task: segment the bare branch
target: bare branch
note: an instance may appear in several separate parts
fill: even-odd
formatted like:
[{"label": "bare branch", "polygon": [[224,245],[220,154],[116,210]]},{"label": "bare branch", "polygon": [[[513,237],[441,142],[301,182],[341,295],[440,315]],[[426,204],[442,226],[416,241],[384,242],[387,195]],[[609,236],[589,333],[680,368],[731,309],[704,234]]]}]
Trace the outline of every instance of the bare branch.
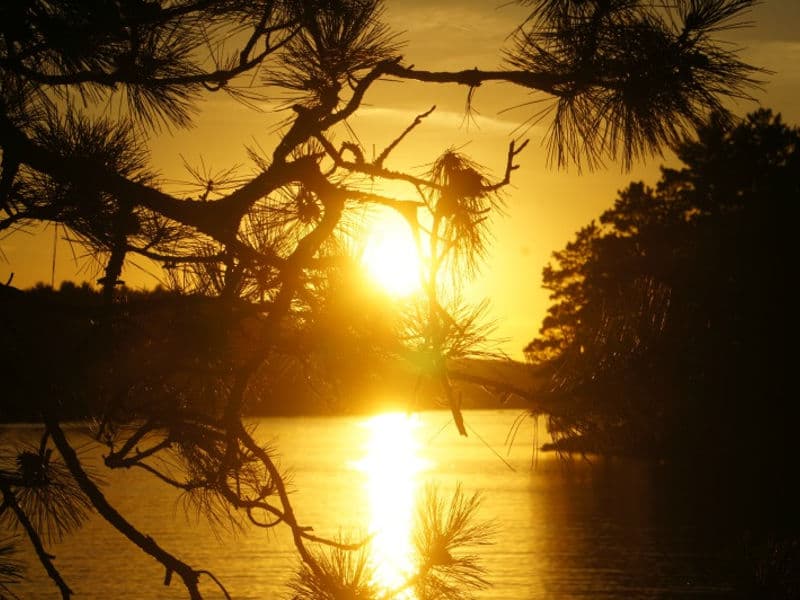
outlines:
[{"label": "bare branch", "polygon": [[91,480],[83,468],[74,450],[69,443],[57,421],[47,418],[47,427],[56,446],[73,476],[81,489],[91,501],[95,509],[115,528],[143,551],[157,560],[170,572],[178,573],[187,589],[192,600],[202,600],[198,585],[198,573],[188,565],[158,545],[152,538],[141,533],[114,508],[107,500],[102,492]]},{"label": "bare branch", "polygon": [[25,513],[20,507],[12,490],[6,484],[0,484],[0,490],[2,490],[4,502],[4,507],[10,508],[14,513],[18,521],[25,531],[35,551],[38,558],[48,575],[53,581],[58,588],[62,598],[67,600],[71,597],[73,593],[60,574],[53,563],[53,556],[46,552],[43,545],[40,537],[33,525]]},{"label": "bare branch", "polygon": [[427,117],[437,108],[434,104],[429,110],[416,116],[413,122],[396,138],[382,151],[374,161],[375,166],[381,167],[383,163],[395,147],[423,121]]}]

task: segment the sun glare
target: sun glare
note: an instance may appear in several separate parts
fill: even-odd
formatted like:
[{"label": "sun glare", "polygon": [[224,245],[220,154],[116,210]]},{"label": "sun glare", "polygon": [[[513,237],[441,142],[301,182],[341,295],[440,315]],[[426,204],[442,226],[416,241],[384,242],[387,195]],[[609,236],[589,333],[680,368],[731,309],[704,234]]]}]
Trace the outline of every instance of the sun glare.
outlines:
[{"label": "sun glare", "polygon": [[366,239],[362,261],[371,277],[390,294],[400,297],[411,295],[420,289],[420,261],[413,234],[403,218],[393,213],[385,213],[376,219],[369,232]]},{"label": "sun glare", "polygon": [[402,586],[414,569],[414,552],[412,542],[412,531],[417,494],[419,487],[418,475],[430,465],[419,456],[419,443],[416,430],[421,426],[418,417],[401,413],[386,413],[370,419],[364,423],[370,432],[365,450],[366,454],[355,466],[365,474],[370,510],[370,531],[375,534],[372,542],[375,572],[380,584],[388,590]]}]

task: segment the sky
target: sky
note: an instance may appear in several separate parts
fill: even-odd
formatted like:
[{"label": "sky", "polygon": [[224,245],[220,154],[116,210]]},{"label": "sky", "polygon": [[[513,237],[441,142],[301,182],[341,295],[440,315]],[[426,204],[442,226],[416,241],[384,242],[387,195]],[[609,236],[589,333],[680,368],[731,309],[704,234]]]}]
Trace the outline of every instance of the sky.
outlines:
[{"label": "sky", "polygon": [[[617,193],[633,180],[656,184],[660,164],[676,165],[672,156],[654,157],[625,173],[617,163],[592,173],[548,167],[542,143],[544,126],[536,126],[525,132],[531,143],[518,158],[519,168],[505,194],[505,214],[493,219],[493,241],[484,267],[469,285],[466,294],[472,301],[489,297],[500,349],[513,358],[523,359],[522,348],[536,335],[548,305],[547,292],[541,288],[541,274],[553,251],[563,248],[577,231],[612,205]],[[466,90],[456,86],[380,82],[366,97],[366,104],[350,124],[365,147],[381,148],[420,114],[436,104],[437,110],[393,153],[387,167],[420,171],[447,147],[455,147],[487,167],[498,179],[503,175],[508,144],[529,114],[524,107],[512,109],[532,99],[525,92],[504,84],[487,84],[478,89],[473,102],[477,113],[474,120],[464,120]],[[405,42],[404,54],[408,62],[421,69],[497,68],[508,35],[526,14],[524,7],[502,0],[386,0],[386,20]],[[263,104],[263,112],[254,112],[222,95],[214,95],[202,104],[194,129],[156,135],[150,142],[153,164],[166,180],[186,179],[182,159],[196,165],[201,161],[216,170],[249,163],[244,146],[257,143],[266,149],[274,145],[273,127],[284,117],[274,110],[280,99]],[[769,70],[762,88],[754,92],[757,101],[730,105],[741,116],[761,105],[780,113],[789,124],[800,124],[800,3],[795,0],[765,0],[748,13],[752,27],[725,34],[727,38],[743,48],[741,56],[750,63]],[[69,246],[51,228],[39,234],[6,238],[0,245],[0,277],[4,282],[14,272],[14,286],[27,287],[38,281],[86,280],[93,276],[72,254]],[[130,285],[153,281],[134,267],[123,274]],[[54,241],[56,262],[53,271]]]}]

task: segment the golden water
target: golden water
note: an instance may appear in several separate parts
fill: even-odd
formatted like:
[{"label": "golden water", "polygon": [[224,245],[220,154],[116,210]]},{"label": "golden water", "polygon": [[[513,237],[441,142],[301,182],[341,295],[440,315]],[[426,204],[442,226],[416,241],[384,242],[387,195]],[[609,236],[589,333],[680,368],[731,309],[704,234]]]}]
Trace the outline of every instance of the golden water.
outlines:
[{"label": "golden water", "polygon": [[[446,412],[430,412],[415,416],[396,414],[368,417],[267,418],[254,421],[260,437],[279,449],[281,466],[291,472],[292,498],[301,525],[311,525],[318,536],[353,538],[372,533],[378,579],[388,588],[401,583],[415,562],[411,533],[416,500],[427,482],[435,482],[447,493],[461,481],[467,494],[480,489],[485,499],[479,516],[497,523],[496,543],[480,550],[492,587],[478,596],[483,599],[664,598],[690,593],[695,597],[724,597],[732,570],[719,551],[720,542],[703,534],[711,515],[696,515],[675,505],[675,500],[692,495],[661,488],[644,466],[629,462],[589,465],[581,461],[566,465],[553,457],[542,456],[536,469],[531,469],[532,422],[526,422],[510,447],[505,440],[519,410],[467,412],[470,437],[459,437]],[[235,531],[213,530],[202,517],[186,510],[180,495],[138,470],[110,472],[105,488],[108,499],[140,529],[193,566],[214,572],[237,600],[288,598],[285,584],[297,566],[297,557],[288,534],[280,529]],[[156,562],[131,545],[101,519],[93,518],[77,534],[47,548],[58,557],[55,562],[78,598],[105,599],[186,598],[186,592],[175,577],[170,587],[163,586],[164,572]],[[22,598],[58,598],[56,590],[23,542],[23,553],[29,561],[29,581],[16,589]],[[34,429],[16,427],[0,428],[0,443],[7,445],[15,437],[37,437]],[[202,580],[207,599],[223,597],[209,580]],[[100,450],[84,449],[87,461],[100,461]]]}]

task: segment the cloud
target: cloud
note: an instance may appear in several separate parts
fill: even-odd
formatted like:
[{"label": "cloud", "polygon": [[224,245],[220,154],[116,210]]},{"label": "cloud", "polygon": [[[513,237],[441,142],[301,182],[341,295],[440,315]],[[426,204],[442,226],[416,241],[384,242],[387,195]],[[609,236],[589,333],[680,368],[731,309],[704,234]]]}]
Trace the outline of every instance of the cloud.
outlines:
[{"label": "cloud", "polygon": [[[430,126],[451,130],[456,129],[474,129],[483,133],[507,135],[520,126],[519,122],[480,115],[476,115],[468,120],[463,112],[437,109],[422,122]],[[408,126],[419,115],[420,111],[404,108],[371,106],[373,107],[362,107],[358,112],[356,118],[361,119],[377,120],[381,122]]]},{"label": "cloud", "polygon": [[767,41],[753,43],[745,50],[745,54],[756,65],[772,70],[776,74],[766,77],[770,80],[789,78],[796,79],[800,78],[800,41]]},{"label": "cloud", "polygon": [[387,4],[387,20],[394,30],[403,32],[402,38],[409,41],[404,53],[412,61],[433,69],[473,67],[494,68],[499,64],[501,55],[500,49],[506,44],[508,37],[523,20],[527,10],[512,4],[491,3],[484,0],[438,0],[438,2],[406,0]]}]

